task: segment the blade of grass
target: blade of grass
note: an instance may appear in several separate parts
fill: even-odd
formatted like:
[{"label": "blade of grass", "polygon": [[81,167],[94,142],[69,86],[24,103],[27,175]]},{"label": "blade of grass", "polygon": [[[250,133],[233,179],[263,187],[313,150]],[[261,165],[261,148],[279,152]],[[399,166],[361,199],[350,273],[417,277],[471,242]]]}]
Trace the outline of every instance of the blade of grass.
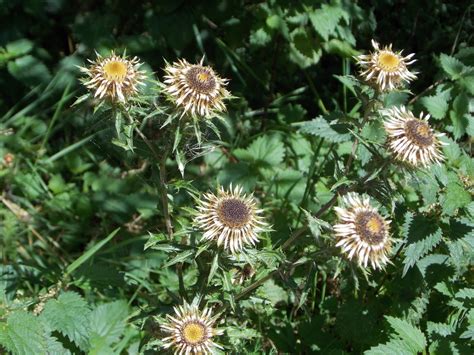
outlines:
[{"label": "blade of grass", "polygon": [[69,146],[63,149],[45,160],[46,163],[51,163],[59,159],[73,151],[77,149],[83,145],[89,142],[97,133],[97,132],[93,134]]},{"label": "blade of grass", "polygon": [[88,250],[72,263],[66,268],[65,276],[68,276],[84,263],[88,260],[95,254],[106,244],[115,236],[120,229],[121,228],[117,228],[105,238]]},{"label": "blade of grass", "polygon": [[60,114],[65,103],[67,102],[69,90],[70,88],[70,84],[68,84],[65,89],[61,98],[57,104],[57,106],[49,125],[40,147],[40,151],[42,151],[43,150],[45,145],[48,140],[51,133],[51,131],[56,121]]}]

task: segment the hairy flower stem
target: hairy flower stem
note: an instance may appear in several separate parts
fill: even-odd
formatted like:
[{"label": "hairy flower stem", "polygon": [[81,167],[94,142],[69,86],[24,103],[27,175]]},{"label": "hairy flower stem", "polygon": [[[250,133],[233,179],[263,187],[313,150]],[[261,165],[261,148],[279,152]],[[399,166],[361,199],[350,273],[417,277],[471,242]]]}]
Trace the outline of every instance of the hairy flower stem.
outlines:
[{"label": "hairy flower stem", "polygon": [[[367,103],[364,111],[364,115],[361,123],[359,127],[358,131],[359,135],[362,131],[365,125],[369,119],[372,112],[377,101],[378,93],[376,93],[375,97]],[[351,153],[346,163],[345,168],[345,175],[347,176],[348,173],[355,157],[359,142],[359,139],[356,137],[354,141],[352,146]]]},{"label": "hairy flower stem", "polygon": [[166,175],[166,162],[168,155],[168,151],[165,151],[159,161],[159,170],[161,197],[163,213],[165,221],[168,237],[171,240],[173,236],[173,228],[169,212],[168,193]]},{"label": "hairy flower stem", "polygon": [[[169,144],[166,145],[163,153],[160,158],[160,155],[149,140],[138,127],[134,127],[134,131],[138,134],[150,150],[159,167],[159,173],[160,191],[162,207],[168,238],[172,240],[173,234],[173,228],[169,212],[168,195],[167,183],[166,176],[166,161],[168,157],[171,145]],[[126,110],[125,112],[130,122],[130,123],[134,123],[132,118]]]}]

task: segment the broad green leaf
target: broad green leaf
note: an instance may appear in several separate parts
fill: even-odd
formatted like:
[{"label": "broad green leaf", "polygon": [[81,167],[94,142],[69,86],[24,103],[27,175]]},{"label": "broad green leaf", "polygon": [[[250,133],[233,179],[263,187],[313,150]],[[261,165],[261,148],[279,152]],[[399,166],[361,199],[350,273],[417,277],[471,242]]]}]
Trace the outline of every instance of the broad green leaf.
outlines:
[{"label": "broad green leaf", "polygon": [[320,9],[317,9],[309,13],[309,17],[312,25],[325,41],[329,40],[329,36],[334,34],[337,26],[339,22],[343,17],[347,16],[346,12],[341,8],[336,6],[323,4]]},{"label": "broad green leaf", "polygon": [[59,344],[47,334],[45,328],[38,318],[31,314],[24,311],[18,311],[9,315],[5,323],[0,322],[0,344],[10,352],[15,355],[45,355],[50,354],[50,346],[51,346],[57,349]]},{"label": "broad green leaf", "polygon": [[344,124],[334,123],[330,123],[322,117],[317,118],[306,122],[298,123],[299,129],[300,132],[317,136],[324,138],[331,142],[336,143],[350,141],[351,137],[350,133],[348,133],[348,126]]},{"label": "broad green leaf", "polygon": [[403,341],[393,339],[384,344],[382,344],[372,347],[368,350],[364,352],[364,355],[389,355],[387,354],[394,355],[414,355],[414,353],[405,345]]},{"label": "broad green leaf", "polygon": [[28,53],[32,50],[34,46],[33,42],[27,39],[23,38],[9,43],[5,46],[6,50],[7,51],[9,56],[15,57],[27,54]]},{"label": "broad green leaf", "polygon": [[443,210],[446,215],[454,215],[457,209],[467,206],[471,201],[471,197],[470,193],[465,190],[461,185],[455,182],[450,182],[446,187],[446,191],[442,196],[440,200]]},{"label": "broad green leaf", "polygon": [[117,301],[97,306],[92,312],[90,318],[91,350],[93,353],[95,348],[103,347],[103,344],[111,345],[118,341],[123,334],[126,326],[126,320],[129,314],[127,302],[123,301]]},{"label": "broad green leaf", "polygon": [[322,50],[320,46],[312,35],[308,31],[303,28],[298,28],[290,33],[291,39],[289,55],[289,59],[303,69],[318,63],[322,55]]},{"label": "broad green leaf", "polygon": [[438,119],[443,119],[446,115],[449,106],[450,92],[448,91],[444,91],[432,96],[422,97],[421,102],[426,108],[433,118]]},{"label": "broad green leaf", "polygon": [[[433,250],[442,240],[442,232],[439,227],[436,232],[414,243],[409,244],[405,252],[405,258],[403,262],[404,263],[403,276],[406,275],[407,271],[419,260],[429,252]],[[417,233],[417,231],[414,231],[410,233]]]},{"label": "broad green leaf", "polygon": [[16,60],[8,62],[8,70],[13,77],[27,85],[37,85],[43,83],[48,83],[51,79],[51,74],[49,70],[44,63],[35,57],[27,55],[16,59]]},{"label": "broad green leaf", "polygon": [[441,66],[445,72],[449,75],[451,79],[455,80],[459,78],[464,69],[464,66],[462,62],[456,58],[449,56],[445,54],[441,54],[440,56],[440,60]]},{"label": "broad green leaf", "polygon": [[288,299],[288,295],[286,291],[282,287],[278,285],[272,280],[268,280],[257,290],[257,295],[270,301],[273,306],[281,302],[286,303]]},{"label": "broad green leaf", "polygon": [[90,310],[88,305],[84,299],[79,294],[69,291],[62,294],[56,299],[49,300],[45,305],[44,309],[40,317],[51,329],[57,331],[66,336],[84,351],[88,349],[89,345],[90,327]]},{"label": "broad green leaf", "polygon": [[425,336],[421,331],[421,330],[415,327],[406,321],[401,319],[389,316],[385,317],[391,326],[395,331],[401,339],[414,353],[423,352],[427,346],[427,342]]},{"label": "broad green leaf", "polygon": [[270,136],[264,135],[254,140],[247,149],[237,149],[234,151],[234,155],[241,160],[265,167],[273,167],[280,164],[283,160],[285,153],[285,148],[279,136],[275,135]]}]

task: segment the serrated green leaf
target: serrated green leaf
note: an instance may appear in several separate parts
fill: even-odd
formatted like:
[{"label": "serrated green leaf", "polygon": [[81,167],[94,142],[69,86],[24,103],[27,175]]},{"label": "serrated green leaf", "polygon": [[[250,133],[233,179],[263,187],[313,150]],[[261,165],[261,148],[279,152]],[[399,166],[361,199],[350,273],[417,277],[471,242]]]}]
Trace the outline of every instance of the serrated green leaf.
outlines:
[{"label": "serrated green leaf", "polygon": [[365,355],[388,355],[386,354],[395,355],[414,355],[414,353],[404,345],[402,341],[396,340],[391,340],[389,342],[375,346],[364,352]]},{"label": "serrated green leaf", "polygon": [[474,299],[474,289],[472,288],[464,288],[456,292],[455,296],[456,298],[467,299]]},{"label": "serrated green leaf", "polygon": [[269,43],[270,43],[272,38],[270,34],[264,29],[266,28],[259,28],[259,29],[251,33],[249,37],[249,43],[254,46],[264,46]]},{"label": "serrated green leaf", "polygon": [[460,185],[456,182],[451,182],[447,184],[445,192],[440,200],[442,206],[443,212],[447,215],[454,215],[457,209],[467,206],[471,201],[471,195]]},{"label": "serrated green leaf", "polygon": [[440,56],[440,60],[441,66],[445,72],[449,75],[451,79],[455,80],[459,78],[464,69],[464,65],[461,61],[456,58],[449,56],[445,54],[441,54]]},{"label": "serrated green leaf", "polygon": [[449,106],[450,92],[448,91],[444,91],[432,96],[422,97],[421,102],[426,108],[433,118],[438,119],[443,119],[446,115]]},{"label": "serrated green leaf", "polygon": [[406,321],[401,319],[389,316],[385,317],[391,326],[404,343],[411,349],[413,353],[423,352],[427,344],[425,336],[421,331],[421,330],[415,327]]},{"label": "serrated green leaf", "polygon": [[51,329],[57,331],[66,336],[80,348],[85,351],[89,348],[90,325],[90,309],[87,303],[80,295],[75,292],[68,291],[62,294],[56,299],[49,300],[45,305],[44,309],[40,317]]},{"label": "serrated green leaf", "polygon": [[330,35],[334,34],[337,26],[341,18],[345,17],[346,15],[345,11],[342,8],[330,5],[323,4],[320,9],[317,9],[310,13],[309,12],[309,16],[311,23],[315,29],[321,36],[326,42],[328,40]]},{"label": "serrated green leaf", "polygon": [[126,320],[128,316],[128,306],[126,301],[117,301],[97,306],[92,312],[90,317],[91,351],[94,354],[94,348],[102,347],[104,343],[110,345],[118,341],[124,332],[126,325]]},{"label": "serrated green leaf", "polygon": [[[409,244],[405,251],[404,267],[402,275],[405,276],[408,270],[420,259],[433,249],[441,242],[442,238],[442,231],[439,227],[435,232],[426,237],[414,243]],[[417,230],[412,232],[417,233]]]},{"label": "serrated green leaf", "polygon": [[258,289],[257,294],[261,297],[266,299],[274,306],[279,303],[282,302],[286,303],[288,299],[288,295],[286,291],[282,287],[278,285],[272,280],[268,280]]},{"label": "serrated green leaf", "polygon": [[350,141],[351,137],[350,133],[348,133],[348,126],[344,124],[334,123],[330,123],[323,118],[318,116],[318,118],[305,122],[297,124],[300,126],[299,132],[309,134],[324,138],[331,142],[336,143]]},{"label": "serrated green leaf", "polygon": [[270,136],[266,135],[254,140],[247,149],[237,149],[232,153],[239,159],[251,163],[265,167],[273,167],[280,164],[283,160],[285,153],[285,148],[279,136],[275,135]]},{"label": "serrated green leaf", "polygon": [[6,323],[0,323],[0,344],[14,355],[29,355],[33,354],[44,355],[48,354],[48,347],[45,330],[39,319],[31,314],[24,311],[18,311],[9,315]]},{"label": "serrated green leaf", "polygon": [[455,332],[455,328],[453,325],[449,324],[437,323],[429,321],[428,323],[427,321],[427,331],[430,335],[434,333],[444,337],[448,336]]}]

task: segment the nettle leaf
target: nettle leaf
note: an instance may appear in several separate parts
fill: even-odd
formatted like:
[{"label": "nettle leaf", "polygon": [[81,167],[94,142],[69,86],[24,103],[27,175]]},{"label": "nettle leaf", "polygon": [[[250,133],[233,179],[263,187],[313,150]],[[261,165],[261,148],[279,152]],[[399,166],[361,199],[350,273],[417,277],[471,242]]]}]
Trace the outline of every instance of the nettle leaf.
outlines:
[{"label": "nettle leaf", "polygon": [[445,193],[441,196],[440,201],[443,211],[447,215],[451,216],[456,213],[457,209],[462,208],[468,205],[471,201],[471,196],[469,192],[464,189],[461,185],[456,182],[449,182],[446,187]]},{"label": "nettle leaf", "polygon": [[29,355],[33,354],[37,355],[70,354],[70,352],[64,349],[62,345],[55,338],[50,335],[38,317],[24,311],[18,311],[10,314],[7,319],[6,323],[0,323],[0,344],[11,353],[17,355]]},{"label": "nettle leaf", "polygon": [[318,46],[316,41],[310,33],[303,28],[299,27],[291,32],[290,36],[291,36],[289,59],[293,62],[302,68],[306,68],[319,62],[322,55],[322,49]]},{"label": "nettle leaf", "polygon": [[450,97],[450,90],[447,90],[432,96],[422,97],[421,102],[426,108],[433,118],[438,119],[442,119],[445,117],[448,110]]},{"label": "nettle leaf", "polygon": [[403,276],[405,276],[408,270],[412,267],[423,257],[437,246],[442,241],[442,232],[440,228],[433,225],[431,221],[422,216],[417,216],[413,219],[413,214],[407,213],[405,216],[405,222],[402,228],[403,234],[408,245],[405,250],[405,258],[403,262],[404,263]]},{"label": "nettle leaf", "polygon": [[252,163],[269,167],[273,167],[282,163],[285,153],[285,148],[279,136],[275,135],[269,136],[265,135],[254,140],[247,149],[236,149],[233,153],[238,159]]},{"label": "nettle leaf", "polygon": [[456,140],[463,136],[466,132],[468,125],[469,119],[474,119],[471,114],[468,120],[469,104],[469,99],[466,93],[463,92],[454,99],[453,104],[453,108],[450,112],[450,116],[453,126],[453,134]]},{"label": "nettle leaf", "polygon": [[91,338],[91,352],[96,348],[101,348],[108,344],[109,346],[118,341],[124,332],[126,325],[126,320],[128,316],[128,306],[126,301],[117,301],[97,306],[92,312],[90,318],[91,330],[90,328]]},{"label": "nettle leaf", "polygon": [[334,34],[337,26],[341,18],[346,18],[347,14],[342,8],[330,5],[323,4],[320,9],[315,10],[309,14],[310,21],[315,29],[322,38],[326,41],[329,39],[329,36]]},{"label": "nettle leaf", "polygon": [[431,251],[441,242],[442,238],[442,232],[439,228],[436,232],[421,240],[408,246],[405,252],[405,258],[403,262],[404,263],[403,276],[406,275],[407,271],[419,260],[425,255]]},{"label": "nettle leaf", "polygon": [[260,28],[252,32],[249,37],[249,43],[254,46],[264,46],[271,42],[272,37],[265,28]]},{"label": "nettle leaf", "polygon": [[405,345],[402,341],[398,340],[392,340],[384,344],[381,344],[371,348],[363,353],[366,355],[385,355],[389,354],[406,355],[413,355],[413,352],[408,348]]},{"label": "nettle leaf", "polygon": [[80,348],[83,350],[87,350],[89,346],[89,341],[90,327],[89,323],[90,310],[86,301],[79,294],[69,291],[60,295],[57,299],[50,300],[46,303],[43,311],[39,317],[53,330],[57,331],[66,336]]},{"label": "nettle leaf", "polygon": [[277,285],[274,281],[270,279],[263,284],[257,291],[257,295],[268,300],[273,306],[281,302],[286,303],[288,300],[288,294],[281,286]]},{"label": "nettle leaf", "polygon": [[421,330],[404,320],[389,316],[385,317],[391,326],[395,331],[400,339],[404,342],[404,344],[410,348],[413,353],[423,352],[427,344],[425,336]]},{"label": "nettle leaf", "polygon": [[429,321],[427,323],[427,330],[430,335],[437,334],[443,337],[449,336],[450,335],[456,331],[455,326],[450,324],[437,323]]},{"label": "nettle leaf", "polygon": [[299,123],[298,124],[300,127],[299,132],[309,134],[324,138],[329,141],[335,143],[350,141],[351,140],[351,136],[348,129],[349,127],[348,125],[335,122],[330,123],[322,117],[318,117],[310,121]]},{"label": "nettle leaf", "polygon": [[456,58],[449,56],[445,54],[441,54],[440,57],[440,62],[441,66],[445,72],[446,73],[448,74],[451,79],[455,80],[460,78],[461,74],[464,70],[465,66],[464,65],[461,61]]}]

